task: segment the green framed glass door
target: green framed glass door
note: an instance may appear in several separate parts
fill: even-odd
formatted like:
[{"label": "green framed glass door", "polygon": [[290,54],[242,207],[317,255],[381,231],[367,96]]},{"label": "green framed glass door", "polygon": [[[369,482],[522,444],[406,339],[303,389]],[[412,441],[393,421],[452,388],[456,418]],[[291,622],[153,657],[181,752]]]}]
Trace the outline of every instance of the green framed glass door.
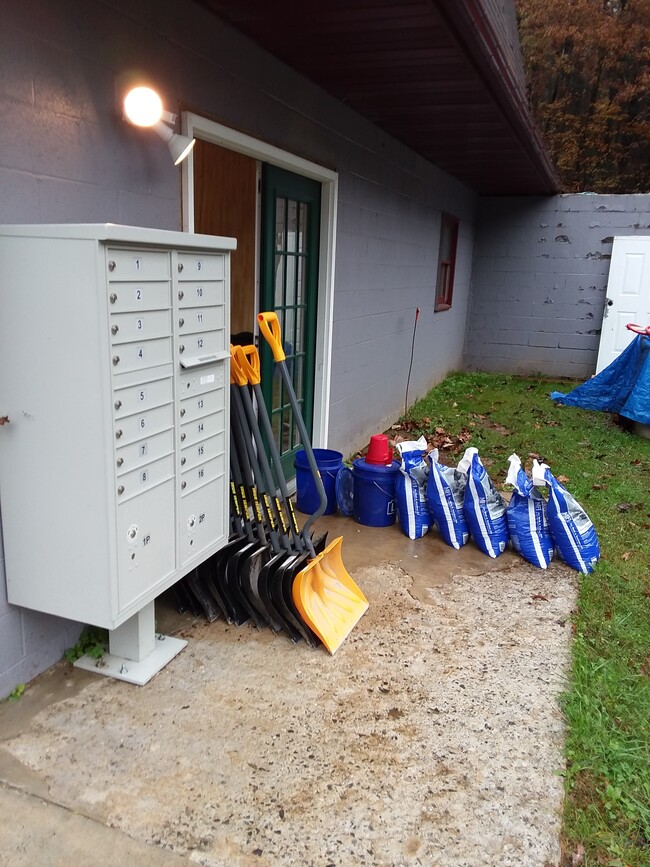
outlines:
[{"label": "green framed glass door", "polygon": [[[318,182],[266,164],[262,167],[262,257],[260,299],[261,310],[276,312],[279,318],[287,365],[308,431],[311,435],[313,413],[320,223],[321,186]],[[262,341],[262,388],[271,419],[276,440],[279,444],[284,472],[288,479],[294,476],[294,456],[301,446],[293,411],[268,346]]]}]

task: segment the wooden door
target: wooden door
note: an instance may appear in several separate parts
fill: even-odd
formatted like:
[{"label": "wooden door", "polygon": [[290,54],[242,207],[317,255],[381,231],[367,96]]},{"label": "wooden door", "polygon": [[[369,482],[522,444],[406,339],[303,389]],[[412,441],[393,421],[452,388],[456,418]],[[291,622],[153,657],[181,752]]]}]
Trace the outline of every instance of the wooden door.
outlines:
[{"label": "wooden door", "polygon": [[231,259],[231,333],[253,332],[255,323],[256,235],[257,177],[257,162],[252,158],[198,139],[193,151],[194,167],[194,212],[195,232],[237,238],[237,250],[233,252]]}]

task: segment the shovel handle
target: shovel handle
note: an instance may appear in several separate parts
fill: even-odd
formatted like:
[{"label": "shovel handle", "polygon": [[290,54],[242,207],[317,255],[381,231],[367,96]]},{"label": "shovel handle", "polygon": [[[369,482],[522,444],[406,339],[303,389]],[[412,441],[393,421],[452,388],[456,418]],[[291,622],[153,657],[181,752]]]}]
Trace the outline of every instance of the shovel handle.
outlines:
[{"label": "shovel handle", "polygon": [[260,364],[260,360],[258,351],[255,345],[250,345],[246,346],[238,346],[234,347],[235,356],[240,369],[247,378],[247,383],[251,385],[258,385],[261,383]]},{"label": "shovel handle", "polygon": [[242,369],[236,352],[237,348],[231,344],[230,346],[231,362],[231,382],[239,386],[243,386],[248,384],[248,380],[246,374]]},{"label": "shovel handle", "polygon": [[276,312],[260,312],[257,317],[260,329],[271,349],[276,362],[280,362],[285,360],[286,356],[282,345],[280,324]]}]

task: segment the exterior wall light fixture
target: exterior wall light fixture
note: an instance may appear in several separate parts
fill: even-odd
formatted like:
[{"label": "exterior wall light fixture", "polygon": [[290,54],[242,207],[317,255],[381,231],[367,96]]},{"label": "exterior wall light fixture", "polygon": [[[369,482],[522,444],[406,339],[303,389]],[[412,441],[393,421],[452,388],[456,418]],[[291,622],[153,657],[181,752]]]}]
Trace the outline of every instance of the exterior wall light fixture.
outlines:
[{"label": "exterior wall light fixture", "polygon": [[124,100],[124,117],[131,123],[136,126],[151,128],[166,142],[175,165],[179,165],[189,154],[195,143],[195,139],[175,133],[173,127],[176,121],[176,115],[164,110],[160,96],[150,87],[138,86],[129,91]]}]

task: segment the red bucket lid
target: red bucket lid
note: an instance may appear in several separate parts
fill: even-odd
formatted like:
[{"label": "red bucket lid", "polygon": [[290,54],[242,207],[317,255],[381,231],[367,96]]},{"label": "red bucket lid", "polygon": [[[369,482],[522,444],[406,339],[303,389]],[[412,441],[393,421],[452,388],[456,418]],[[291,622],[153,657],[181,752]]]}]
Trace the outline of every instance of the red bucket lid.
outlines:
[{"label": "red bucket lid", "polygon": [[393,457],[393,453],[392,449],[389,445],[388,436],[384,434],[372,435],[370,441],[367,453],[365,457],[366,462],[370,464],[385,465],[392,463]]}]

